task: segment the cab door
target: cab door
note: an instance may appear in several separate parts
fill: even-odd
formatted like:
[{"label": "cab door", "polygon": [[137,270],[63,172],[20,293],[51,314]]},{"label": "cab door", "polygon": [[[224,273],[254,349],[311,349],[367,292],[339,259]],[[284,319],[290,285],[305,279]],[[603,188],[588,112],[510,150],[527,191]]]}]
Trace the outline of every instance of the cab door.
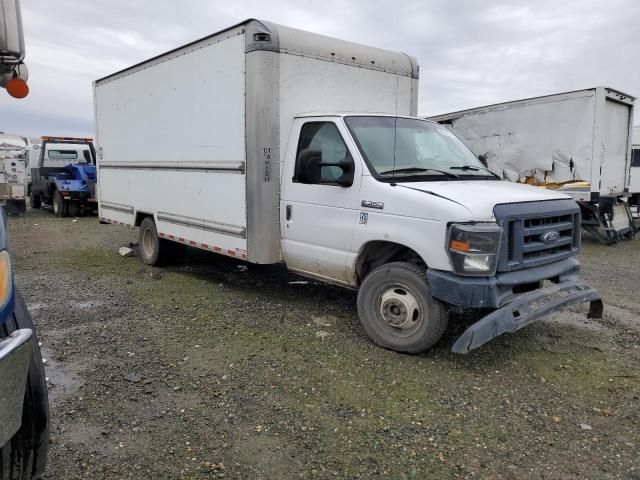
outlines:
[{"label": "cab door", "polygon": [[[284,257],[288,267],[292,270],[341,283],[348,283],[346,261],[351,245],[354,229],[359,220],[359,191],[362,172],[361,163],[354,154],[357,150],[340,119],[319,117],[306,119],[295,119],[291,137],[287,150],[282,178],[281,208],[282,244]],[[313,172],[305,172],[305,158],[309,160],[309,154],[316,157],[312,167]],[[354,170],[348,172],[348,165]]]}]

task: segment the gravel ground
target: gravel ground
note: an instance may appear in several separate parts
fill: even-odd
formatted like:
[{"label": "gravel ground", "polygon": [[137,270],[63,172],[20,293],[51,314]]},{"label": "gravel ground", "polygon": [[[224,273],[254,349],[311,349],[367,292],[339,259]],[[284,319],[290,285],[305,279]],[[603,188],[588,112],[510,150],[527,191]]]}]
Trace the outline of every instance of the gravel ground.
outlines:
[{"label": "gravel ground", "polygon": [[640,299],[640,239],[610,248],[585,241],[582,256],[584,277],[601,291],[606,303],[604,320],[587,322],[584,306],[554,315],[511,335],[505,335],[467,356],[452,355],[448,349],[465,325],[454,324],[444,339],[426,355],[405,356],[372,346],[358,325],[354,293],[295,277],[280,267],[256,267],[215,255],[190,250],[185,265],[160,269],[143,266],[138,258],[120,258],[118,248],[136,240],[137,232],[124,227],[98,224],[96,218],[56,219],[46,210],[10,218],[10,239],[17,280],[37,324],[47,363],[51,403],[52,433],[47,479],[150,479],[183,478],[283,479],[287,478],[552,479],[640,479]]}]

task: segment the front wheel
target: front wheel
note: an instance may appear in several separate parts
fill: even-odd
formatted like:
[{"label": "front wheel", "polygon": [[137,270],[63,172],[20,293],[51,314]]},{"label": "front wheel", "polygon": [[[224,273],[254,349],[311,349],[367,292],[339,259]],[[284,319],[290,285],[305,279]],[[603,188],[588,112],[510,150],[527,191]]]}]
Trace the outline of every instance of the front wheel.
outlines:
[{"label": "front wheel", "polygon": [[68,216],[68,204],[64,200],[61,195],[59,191],[55,191],[53,198],[53,212],[55,216],[60,218]]},{"label": "front wheel", "polygon": [[425,278],[425,269],[409,263],[401,262],[393,262],[376,268],[366,276],[359,290],[357,302],[360,321],[368,336],[378,345],[399,352],[414,354],[428,350],[443,336],[448,324],[448,312],[445,304],[431,296]]},{"label": "front wheel", "polygon": [[[23,410],[21,427],[16,433],[4,446],[0,446],[0,479],[23,480],[34,480],[42,478],[45,466],[48,449],[49,415],[46,379],[40,351],[35,333],[31,338],[32,350],[27,383],[24,396]],[[16,291],[16,305],[14,313],[0,328],[0,339],[5,337],[17,329],[24,328],[33,329],[32,320],[20,294]]]}]

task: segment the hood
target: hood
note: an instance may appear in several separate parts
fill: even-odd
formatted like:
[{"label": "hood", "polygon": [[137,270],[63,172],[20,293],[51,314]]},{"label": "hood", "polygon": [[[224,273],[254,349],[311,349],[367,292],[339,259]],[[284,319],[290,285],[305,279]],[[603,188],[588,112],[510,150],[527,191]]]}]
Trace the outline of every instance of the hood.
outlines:
[{"label": "hood", "polygon": [[398,182],[397,185],[406,188],[419,191],[446,199],[463,206],[471,213],[474,219],[483,220],[492,220],[494,205],[503,204],[564,199],[571,199],[571,197],[556,191],[534,186],[503,181],[471,180],[455,180],[453,181],[419,182]]}]

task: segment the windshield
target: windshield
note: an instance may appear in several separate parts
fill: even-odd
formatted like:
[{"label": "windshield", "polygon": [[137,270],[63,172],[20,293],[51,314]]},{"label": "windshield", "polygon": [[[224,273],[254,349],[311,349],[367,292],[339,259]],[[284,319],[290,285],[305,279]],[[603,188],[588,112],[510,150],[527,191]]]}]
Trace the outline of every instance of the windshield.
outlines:
[{"label": "windshield", "polygon": [[416,119],[372,116],[351,116],[345,118],[346,124],[354,137],[373,175],[380,180],[402,179],[402,181],[423,181],[425,176],[431,179],[457,179],[473,177],[488,177],[497,179],[459,139],[444,126]]}]

